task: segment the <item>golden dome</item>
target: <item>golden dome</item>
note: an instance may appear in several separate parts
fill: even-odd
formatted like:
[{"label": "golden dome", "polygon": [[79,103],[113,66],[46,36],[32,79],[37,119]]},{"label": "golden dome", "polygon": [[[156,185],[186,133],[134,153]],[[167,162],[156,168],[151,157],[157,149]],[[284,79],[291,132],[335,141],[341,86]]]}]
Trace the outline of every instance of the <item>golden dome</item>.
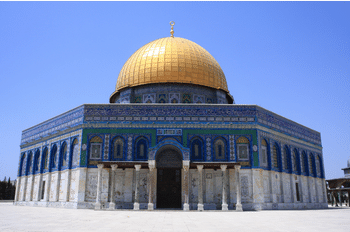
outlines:
[{"label": "golden dome", "polygon": [[229,94],[225,76],[220,66],[213,56],[203,48],[197,44],[187,39],[176,37],[166,37],[150,42],[139,49],[127,60],[119,74],[116,86],[116,91],[110,96],[110,103],[120,90],[129,87],[133,87],[147,84],[166,83],[185,83],[199,85],[222,90]]}]

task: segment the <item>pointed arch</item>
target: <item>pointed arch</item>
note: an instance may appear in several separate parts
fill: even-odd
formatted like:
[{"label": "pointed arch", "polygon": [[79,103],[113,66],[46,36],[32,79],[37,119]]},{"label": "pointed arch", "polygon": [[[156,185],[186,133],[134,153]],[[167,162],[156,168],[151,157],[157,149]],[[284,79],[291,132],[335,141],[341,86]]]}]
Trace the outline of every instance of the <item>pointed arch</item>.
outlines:
[{"label": "pointed arch", "polygon": [[190,146],[190,150],[191,160],[202,161],[204,159],[204,155],[203,154],[204,150],[203,145],[204,147],[204,142],[202,138],[198,137],[195,137],[191,139]]},{"label": "pointed arch", "polygon": [[52,169],[57,169],[58,159],[57,145],[55,144],[53,144],[51,149],[50,156],[50,162],[49,171],[54,170]]},{"label": "pointed arch", "polygon": [[31,150],[28,155],[27,161],[26,172],[25,174],[28,175],[32,174],[33,169],[32,160],[33,156],[32,158],[33,154]]},{"label": "pointed arch", "polygon": [[280,162],[281,156],[280,148],[279,147],[277,143],[274,143],[272,150],[272,168],[276,170],[280,170],[281,168]]},{"label": "pointed arch", "polygon": [[60,159],[59,166],[59,170],[63,169],[61,168],[67,167],[68,163],[68,155],[67,144],[65,140],[64,142],[62,142],[60,150],[60,156],[59,154]]},{"label": "pointed arch", "polygon": [[135,149],[135,154],[134,159],[137,160],[147,160],[148,158],[148,144],[149,142],[147,138],[143,136],[141,136],[137,138],[135,142],[135,146],[134,151]]},{"label": "pointed arch", "polygon": [[267,143],[266,139],[262,139],[260,145],[260,166],[267,167],[268,165],[268,141]]},{"label": "pointed arch", "polygon": [[125,150],[126,150],[125,145],[126,145],[125,140],[124,138],[120,136],[116,136],[113,140],[112,147],[112,151],[111,160],[121,160],[123,159]]},{"label": "pointed arch", "polygon": [[214,159],[217,160],[226,160],[227,158],[227,154],[226,156],[227,150],[227,144],[226,139],[222,137],[219,137],[214,140]]},{"label": "pointed arch", "polygon": [[36,173],[40,172],[40,150],[38,149],[36,149],[34,157],[34,173]]},{"label": "pointed arch", "polygon": [[77,167],[79,164],[79,147],[78,138],[74,138],[72,142],[71,149],[71,156],[69,165],[70,169],[72,167]]},{"label": "pointed arch", "polygon": [[244,136],[240,136],[236,141],[237,153],[239,162],[240,161],[248,161],[249,159],[250,152],[249,150],[250,144],[248,139]]},{"label": "pointed arch", "polygon": [[41,172],[49,170],[48,169],[48,149],[46,146],[43,150],[42,154],[41,165],[42,169],[41,167]]},{"label": "pointed arch", "polygon": [[290,161],[291,157],[290,151],[287,145],[284,146],[283,159],[283,169],[289,173],[291,172],[291,164],[290,166],[291,160]]},{"label": "pointed arch", "polygon": [[103,140],[102,138],[98,136],[94,136],[94,137],[90,139],[90,147],[89,154],[90,154],[89,158],[92,160],[100,160],[102,157],[102,146]]}]

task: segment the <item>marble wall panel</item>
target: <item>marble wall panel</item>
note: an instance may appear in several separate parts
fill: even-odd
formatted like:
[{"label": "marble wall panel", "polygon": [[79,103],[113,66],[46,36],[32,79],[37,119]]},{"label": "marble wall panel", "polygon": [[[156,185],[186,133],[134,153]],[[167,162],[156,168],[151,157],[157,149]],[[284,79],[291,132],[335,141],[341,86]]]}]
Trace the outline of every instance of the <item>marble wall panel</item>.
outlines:
[{"label": "marble wall panel", "polygon": [[[101,194],[101,202],[108,202],[109,185],[109,175],[110,169],[103,169],[102,172],[102,177]],[[96,192],[97,194],[97,185],[95,190]]]},{"label": "marble wall panel", "polygon": [[98,173],[98,169],[94,168],[96,169],[88,169],[86,177],[86,184],[85,197],[85,201],[90,202],[94,202],[96,201],[97,191]]},{"label": "marble wall panel", "polygon": [[222,171],[220,170],[214,170],[213,174],[214,186],[215,186],[214,188],[213,199],[213,203],[217,204],[217,207],[221,206],[222,200]]},{"label": "marble wall panel", "polygon": [[198,171],[195,169],[190,169],[190,185],[189,202],[192,203],[198,203],[198,184],[199,179],[198,176]]},{"label": "marble wall panel", "polygon": [[115,201],[118,202],[124,202],[124,187],[125,171],[121,169],[117,169],[115,173]]},{"label": "marble wall panel", "polygon": [[49,189],[49,201],[55,201],[55,195],[57,187],[56,188],[57,171],[56,173],[52,173],[51,176],[50,184]]},{"label": "marble wall panel", "polygon": [[124,189],[124,202],[133,202],[133,185],[134,169],[132,168],[127,168],[126,170],[125,168]]},{"label": "marble wall panel", "polygon": [[77,172],[76,170],[72,170],[71,173],[71,178],[69,194],[70,194],[69,198],[69,202],[70,201],[76,202],[78,200],[75,198],[76,192],[76,188],[77,182],[76,184],[77,178]]},{"label": "marble wall panel", "polygon": [[213,172],[215,171],[208,169],[206,169],[205,172],[205,199],[205,203],[211,203],[213,202],[214,194],[214,185]]},{"label": "marble wall panel", "polygon": [[67,173],[66,171],[62,171],[61,174],[59,186],[59,201],[65,201],[66,197],[65,199],[67,193],[66,192],[66,186],[67,182],[66,177],[67,177]]},{"label": "marble wall panel", "polygon": [[237,192],[236,179],[235,170],[233,169],[229,169],[228,171],[229,179],[228,177],[229,186],[229,190],[228,203],[236,203],[237,196]]},{"label": "marble wall panel", "polygon": [[139,186],[139,202],[142,203],[148,203],[148,170],[146,169],[141,169],[140,172],[140,177],[139,181],[140,185]]},{"label": "marble wall panel", "polygon": [[28,176],[27,178],[27,182],[26,191],[25,201],[30,201],[31,192],[32,188],[31,190],[32,186],[32,176]]},{"label": "marble wall panel", "polygon": [[36,201],[38,196],[38,191],[40,187],[40,173],[38,176],[37,174],[34,178],[33,192],[32,199],[34,201]]}]

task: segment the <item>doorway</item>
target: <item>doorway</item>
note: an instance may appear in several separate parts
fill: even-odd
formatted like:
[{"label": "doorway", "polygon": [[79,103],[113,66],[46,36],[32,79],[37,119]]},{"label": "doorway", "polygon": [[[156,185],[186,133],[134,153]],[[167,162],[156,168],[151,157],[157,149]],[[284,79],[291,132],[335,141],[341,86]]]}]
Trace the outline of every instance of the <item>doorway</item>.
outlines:
[{"label": "doorway", "polygon": [[181,208],[181,178],[182,158],[181,154],[175,148],[169,147],[161,150],[158,154],[156,159],[157,171],[157,208]]}]

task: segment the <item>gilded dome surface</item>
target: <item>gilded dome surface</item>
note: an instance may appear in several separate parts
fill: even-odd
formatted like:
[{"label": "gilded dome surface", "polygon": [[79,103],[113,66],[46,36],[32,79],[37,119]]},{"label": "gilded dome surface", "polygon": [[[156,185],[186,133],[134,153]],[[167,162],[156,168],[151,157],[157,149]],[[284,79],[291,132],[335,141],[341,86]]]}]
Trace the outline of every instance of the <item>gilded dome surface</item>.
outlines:
[{"label": "gilded dome surface", "polygon": [[199,85],[222,90],[228,93],[226,78],[220,66],[213,56],[203,48],[197,44],[189,40],[178,37],[166,37],[150,42],[139,49],[127,60],[119,74],[116,86],[116,91],[112,94],[111,98],[122,89],[127,87],[131,87],[148,84],[163,83],[185,83]]}]

